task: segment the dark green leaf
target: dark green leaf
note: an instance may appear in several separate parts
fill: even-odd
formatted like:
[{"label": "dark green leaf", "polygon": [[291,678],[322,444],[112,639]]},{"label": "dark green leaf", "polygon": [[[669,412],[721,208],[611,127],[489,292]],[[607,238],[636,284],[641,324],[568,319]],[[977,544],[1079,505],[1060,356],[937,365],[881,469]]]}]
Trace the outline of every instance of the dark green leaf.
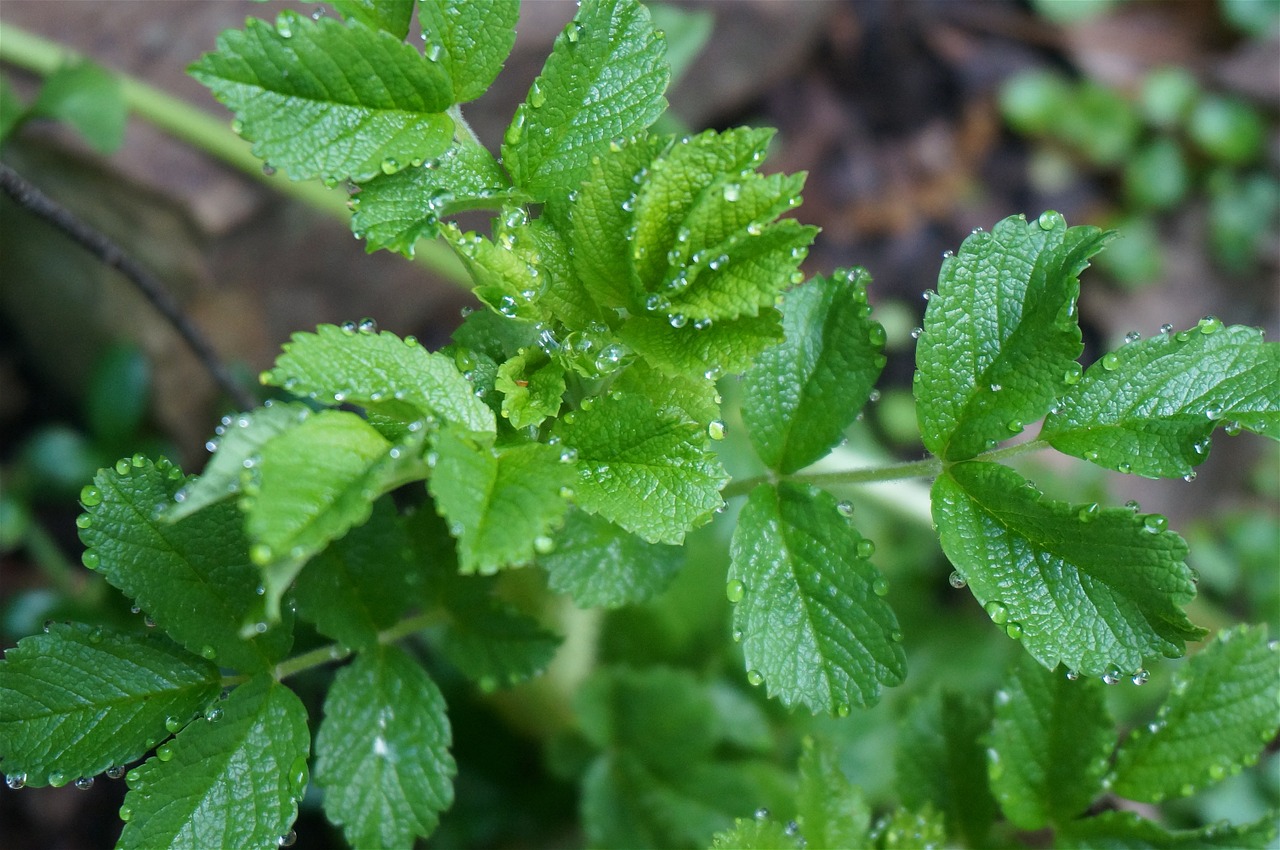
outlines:
[{"label": "dark green leaf", "polygon": [[429,60],[441,62],[448,71],[453,83],[453,102],[460,103],[473,100],[485,92],[498,74],[514,43],[516,22],[519,16],[519,0],[428,0],[418,3],[419,20],[426,40],[425,52]]},{"label": "dark green leaf", "polygon": [[664,40],[654,32],[646,9],[635,0],[601,0],[584,5],[556,40],[553,51],[504,135],[501,156],[518,187],[541,199],[564,196],[578,187],[587,172],[591,156],[604,148],[610,140],[632,136],[647,128],[667,107],[663,94],[668,82]]},{"label": "dark green leaf", "polygon": [[1133,731],[1120,748],[1115,764],[1114,792],[1134,800],[1158,802],[1169,796],[1186,795],[1239,771],[1241,765],[1254,763],[1262,750],[1275,736],[1280,723],[1275,704],[1280,690],[1280,643],[1268,640],[1265,626],[1238,626],[1220,633],[1176,673],[1172,691],[1149,726]]},{"label": "dark green leaf", "polygon": [[[550,662],[561,641],[532,618],[485,594],[465,592],[451,594],[446,603],[452,617],[440,643],[441,653],[465,675],[487,690],[513,685],[542,673]],[[472,583],[475,579],[463,579]]]},{"label": "dark green leaf", "polygon": [[1224,328],[1219,320],[1207,317],[1195,328],[1127,344],[1093,364],[1060,401],[1058,409],[1047,417],[1041,436],[1058,450],[1115,470],[1153,477],[1185,477],[1208,456],[1210,434],[1218,427],[1226,427],[1231,434],[1243,428],[1280,440],[1280,343],[1264,343],[1261,330],[1240,326]]},{"label": "dark green leaf", "polygon": [[421,666],[398,647],[382,646],[360,653],[352,664],[339,672],[325,702],[325,714],[316,738],[316,781],[325,791],[323,806],[328,819],[341,827],[349,843],[358,848],[412,848],[416,838],[429,836],[438,823],[439,813],[451,806],[456,765],[450,752],[451,730],[443,697]]},{"label": "dark green leaf", "polygon": [[307,784],[307,758],[310,745],[306,709],[290,689],[263,675],[239,687],[209,715],[187,726],[171,741],[161,746],[153,757],[128,775],[129,792],[120,813],[126,824],[117,846],[122,850],[152,848],[275,847],[288,832]]},{"label": "dark green leaf", "polygon": [[1160,515],[1138,515],[1126,509],[1099,509],[1097,505],[1073,505],[1049,500],[1011,469],[992,463],[962,463],[953,465],[936,480],[932,493],[933,513],[945,553],[994,622],[1022,644],[1040,662],[1051,669],[1061,662],[1073,671],[1089,675],[1135,675],[1146,656],[1182,656],[1185,641],[1199,639],[1205,632],[1191,624],[1182,609],[1196,593],[1185,559],[1187,546]]},{"label": "dark green leaf", "polygon": [[1004,219],[989,232],[978,232],[966,239],[957,255],[944,261],[936,292],[930,299],[917,349],[917,373],[914,387],[920,428],[925,446],[941,459],[958,460],[972,457],[1018,432],[1048,411],[1083,348],[1075,310],[1079,289],[1078,275],[1111,235],[1092,227],[1067,228],[1060,214],[1047,212],[1031,223],[1021,216]]},{"label": "dark green leaf", "polygon": [[743,376],[743,418],[756,451],[767,464],[783,473],[791,473],[823,457],[838,442],[865,403],[884,363],[884,329],[871,318],[866,299],[867,274],[860,269],[818,278],[785,294],[782,310],[785,342],[763,351],[752,368]]},{"label": "dark green leaf", "polygon": [[743,510],[731,543],[731,564],[726,592],[734,606],[734,635],[740,635],[750,683],[766,683],[770,696],[778,696],[787,707],[801,702],[812,710],[847,715],[852,707],[868,707],[878,702],[881,686],[900,684],[905,674],[905,659],[896,617],[881,597],[888,586],[867,559],[874,548],[851,527],[832,496],[813,487],[785,483],[756,487]]},{"label": "dark green leaf", "polygon": [[549,587],[554,591],[571,595],[579,608],[614,607],[641,602],[657,594],[667,586],[683,562],[683,552],[677,547],[649,543],[602,517],[575,510],[568,515],[564,527],[555,537],[549,551],[538,555],[537,562],[547,570]]},{"label": "dark green leaf", "polygon": [[402,41],[408,34],[416,0],[332,0],[334,6],[345,18],[358,20],[370,28],[385,30]]},{"label": "dark green leaf", "polygon": [[280,15],[275,26],[250,18],[243,30],[225,30],[217,41],[218,52],[206,54],[188,71],[238,116],[235,126],[244,137],[254,142],[253,153],[298,180],[317,176],[327,179],[364,181],[380,173],[391,173],[442,154],[452,141],[453,121],[443,112],[451,103],[452,87],[447,73],[390,32],[372,29],[355,19],[346,25],[328,17],[313,21],[287,9]]},{"label": "dark green leaf", "polygon": [[82,624],[51,624],[45,633],[27,637],[5,653],[0,669],[0,771],[10,777],[23,776],[27,785],[58,785],[139,759],[156,741],[169,735],[167,724],[183,723],[217,695],[221,686],[219,672],[213,664],[188,653],[162,636],[129,634]]},{"label": "dark green leaf", "polygon": [[1243,825],[1215,824],[1197,829],[1171,830],[1128,811],[1108,811],[1094,817],[1075,821],[1064,830],[1057,845],[1068,850],[1204,850],[1208,848],[1222,848],[1266,850],[1273,847],[1277,832],[1276,812],[1272,812],[1258,821]]}]

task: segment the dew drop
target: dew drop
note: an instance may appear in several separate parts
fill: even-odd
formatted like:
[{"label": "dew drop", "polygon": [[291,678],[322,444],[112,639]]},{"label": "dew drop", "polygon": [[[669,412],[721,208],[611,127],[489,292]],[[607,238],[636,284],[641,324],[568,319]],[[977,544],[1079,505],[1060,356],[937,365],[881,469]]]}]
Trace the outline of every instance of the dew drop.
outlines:
[{"label": "dew drop", "polygon": [[708,426],[708,434],[711,439],[719,441],[724,439],[726,434],[726,424],[721,420],[717,419],[710,422]]},{"label": "dew drop", "polygon": [[1223,324],[1219,318],[1209,315],[1202,318],[1197,325],[1200,333],[1204,335],[1211,335],[1222,329]]},{"label": "dew drop", "polygon": [[882,597],[887,596],[890,590],[888,582],[882,578],[877,578],[872,584],[872,589],[875,595]]},{"label": "dew drop", "polygon": [[1136,686],[1141,686],[1147,684],[1150,678],[1150,672],[1144,668],[1137,670],[1131,678],[1132,683]]},{"label": "dew drop", "polygon": [[1008,620],[1008,612],[1006,607],[1002,602],[993,600],[988,602],[984,605],[984,609],[992,621],[997,625],[1004,625]]},{"label": "dew drop", "polygon": [[1013,640],[1020,640],[1024,633],[1023,628],[1020,623],[1012,621],[1005,626],[1006,635]]},{"label": "dew drop", "polygon": [[837,705],[835,710],[838,717],[848,717],[851,711],[851,706],[847,703],[842,702]]},{"label": "dew drop", "polygon": [[106,777],[111,780],[119,780],[125,775],[126,769],[123,765],[114,765],[106,769],[105,774]]},{"label": "dew drop", "polygon": [[566,447],[559,453],[559,459],[561,463],[572,463],[578,460],[578,449],[571,447]]},{"label": "dew drop", "polygon": [[182,723],[178,717],[171,715],[165,718],[164,724],[166,729],[169,733],[177,733],[182,727]]},{"label": "dew drop", "polygon": [[957,571],[953,571],[949,576],[948,581],[951,587],[955,589],[964,589],[967,585],[967,580]]},{"label": "dew drop", "polygon": [[92,788],[95,783],[95,778],[91,776],[86,777],[82,777],[75,780],[74,784],[77,789],[82,790],[88,790]]},{"label": "dew drop", "polygon": [[92,485],[87,485],[81,489],[80,497],[80,501],[83,506],[88,507],[93,507],[99,505],[102,500],[102,495],[100,490],[96,487]]},{"label": "dew drop", "polygon": [[855,510],[853,503],[847,500],[842,500],[837,503],[836,508],[838,513],[843,517],[848,519],[853,517]]},{"label": "dew drop", "polygon": [[874,554],[876,550],[875,544],[871,540],[863,539],[857,543],[856,549],[856,553],[858,557],[865,560],[871,558]]},{"label": "dew drop", "polygon": [[1040,228],[1047,231],[1059,226],[1063,223],[1063,218],[1061,214],[1056,211],[1049,210],[1040,214],[1036,222]]},{"label": "dew drop", "polygon": [[765,807],[757,808],[754,813],[754,820],[761,821],[767,820],[770,816],[770,810]]},{"label": "dew drop", "polygon": [[1143,521],[1143,529],[1149,533],[1156,534],[1163,532],[1167,529],[1168,523],[1167,518],[1159,514],[1150,514],[1145,517]]},{"label": "dew drop", "polygon": [[288,833],[278,839],[278,846],[283,847],[291,847],[297,842],[297,835],[296,831],[291,829]]},{"label": "dew drop", "polygon": [[1138,341],[1142,336],[1136,331],[1130,331],[1124,335],[1124,343],[1129,344]]},{"label": "dew drop", "polygon": [[884,329],[880,324],[876,323],[871,325],[868,330],[867,337],[869,343],[873,346],[879,348],[884,346],[887,340],[887,335]]},{"label": "dew drop", "polygon": [[1120,670],[1112,669],[1104,674],[1102,677],[1103,682],[1108,685],[1112,685],[1117,684],[1121,678]]},{"label": "dew drop", "polygon": [[19,773],[5,776],[5,785],[12,790],[19,790],[25,787],[27,780],[27,775],[23,773]]},{"label": "dew drop", "polygon": [[1089,522],[1096,518],[1100,513],[1100,509],[1097,503],[1091,503],[1080,508],[1077,513],[1077,518],[1082,522]]},{"label": "dew drop", "polygon": [[81,556],[82,563],[88,570],[96,570],[100,567],[101,561],[99,553],[92,549],[86,549]]},{"label": "dew drop", "polygon": [[1024,423],[1018,419],[1013,419],[1008,422],[1006,427],[1009,432],[1016,434],[1022,432],[1024,428]]},{"label": "dew drop", "polygon": [[1170,333],[1173,329],[1173,325],[1169,323],[1166,323],[1161,325],[1159,329],[1160,333],[1166,335]]},{"label": "dew drop", "polygon": [[735,604],[741,601],[745,596],[746,586],[742,581],[734,579],[726,583],[725,594],[729,602]]},{"label": "dew drop", "polygon": [[747,672],[746,677],[749,684],[754,687],[760,686],[764,680],[764,676],[757,670],[752,669]]},{"label": "dew drop", "polygon": [[1067,370],[1063,376],[1063,383],[1067,385],[1074,385],[1080,382],[1081,376],[1081,370],[1079,364],[1075,364],[1072,368]]},{"label": "dew drop", "polygon": [[157,748],[156,753],[156,757],[162,762],[169,762],[173,757],[174,753],[171,745],[167,743]]},{"label": "dew drop", "polygon": [[132,809],[126,805],[122,805],[118,811],[118,817],[121,821],[126,823],[129,822],[132,816]]},{"label": "dew drop", "polygon": [[1103,356],[1101,363],[1105,371],[1113,371],[1119,367],[1121,361],[1119,355],[1113,351]]},{"label": "dew drop", "polygon": [[552,553],[555,548],[555,541],[550,536],[541,535],[534,538],[533,543],[534,550],[539,554],[544,555]]},{"label": "dew drop", "polygon": [[687,316],[682,313],[674,313],[669,316],[668,319],[670,326],[677,329],[683,328],[688,322]]},{"label": "dew drop", "polygon": [[1075,681],[1079,679],[1079,675],[1078,671],[1072,670],[1070,669],[1066,671],[1066,678],[1070,681]]},{"label": "dew drop", "polygon": [[273,551],[269,545],[261,543],[253,545],[250,549],[250,558],[253,563],[259,566],[264,566],[268,565],[273,561],[274,555]]},{"label": "dew drop", "polygon": [[741,642],[744,636],[744,632],[740,629],[735,629],[732,631],[731,636],[734,642],[737,643]]}]

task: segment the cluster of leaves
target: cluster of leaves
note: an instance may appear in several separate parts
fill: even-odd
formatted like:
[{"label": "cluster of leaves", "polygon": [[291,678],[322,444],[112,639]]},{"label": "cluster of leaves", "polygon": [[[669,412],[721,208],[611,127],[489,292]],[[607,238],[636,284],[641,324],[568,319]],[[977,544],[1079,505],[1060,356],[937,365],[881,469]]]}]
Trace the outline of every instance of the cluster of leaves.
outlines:
[{"label": "cluster of leaves", "polygon": [[1280,183],[1260,165],[1269,127],[1275,124],[1258,108],[1236,97],[1203,90],[1197,78],[1183,67],[1165,66],[1148,71],[1134,99],[1096,81],[1067,79],[1053,71],[1027,71],[1008,80],[1001,93],[1001,109],[1008,124],[1016,130],[1067,152],[1091,167],[1113,172],[1122,188],[1123,212],[1119,218],[1127,239],[1103,260],[1104,269],[1122,283],[1136,285],[1158,280],[1161,272],[1157,217],[1183,207],[1198,195],[1208,198],[1208,246],[1213,257],[1226,270],[1240,274],[1255,269],[1280,213]]},{"label": "cluster of leaves", "polygon": [[[681,569],[685,538],[742,494],[724,587],[749,682],[786,705],[843,718],[906,677],[903,635],[870,541],[853,526],[851,509],[803,472],[835,447],[868,399],[884,365],[885,331],[871,316],[865,271],[852,269],[807,280],[797,271],[816,230],[781,216],[798,204],[803,175],[760,174],[771,132],[746,128],[671,139],[646,130],[665,108],[664,40],[636,0],[588,1],[565,28],[502,139],[500,162],[473,138],[457,106],[487,89],[514,40],[514,3],[335,2],[344,19],[290,13],[228,33],[191,71],[236,113],[235,127],[274,168],[358,189],[353,227],[371,246],[410,254],[418,238],[442,236],[464,261],[481,302],[439,353],[361,321],[296,334],[262,381],[292,397],[223,418],[201,477],[138,454],[102,470],[81,493],[83,561],[131,600],[157,633],[56,623],[9,651],[0,667],[0,765],[12,785],[80,783],[154,753],[129,773],[120,846],[269,846],[286,836],[310,780],[323,790],[323,810],[355,846],[401,847],[431,833],[453,797],[450,723],[439,687],[401,640],[411,636],[485,690],[520,682],[547,666],[558,639],[501,593],[511,568],[533,566],[579,606],[617,608],[658,595]],[[975,232],[943,266],[919,339],[915,393],[928,459],[904,472],[933,476],[933,515],[953,576],[1032,660],[1019,667],[995,716],[942,717],[950,701],[922,711],[911,764],[951,763],[952,729],[981,776],[980,733],[991,736],[990,786],[1014,825],[1063,824],[1100,791],[1096,749],[1074,775],[1071,804],[1043,802],[1066,722],[1102,740],[1094,687],[1046,672],[1063,665],[1074,679],[1145,679],[1147,658],[1179,656],[1204,633],[1182,611],[1196,590],[1183,542],[1160,515],[1051,500],[1000,459],[1044,444],[1109,469],[1155,477],[1192,476],[1218,427],[1280,437],[1280,346],[1209,317],[1193,329],[1130,342],[1082,371],[1077,277],[1110,235],[1048,213]],[[788,780],[764,761],[770,737],[754,703],[671,671],[603,668],[576,694],[584,822],[593,844],[698,844],[724,823],[711,816]],[[909,846],[916,832],[979,842],[993,813],[957,816],[948,773],[904,773],[903,809],[874,832],[853,790],[827,800],[818,786],[847,787],[829,756],[813,750],[802,757],[797,831],[830,846]],[[732,482],[715,449],[727,432],[717,382],[741,373],[742,425],[766,473]],[[1124,743],[1116,780],[1139,800],[1155,796],[1143,771],[1179,755],[1156,736]],[[1256,707],[1276,685],[1262,674],[1241,717],[1241,741],[1221,769],[1255,755],[1274,720]],[[328,689],[313,740],[304,706],[284,678],[347,658]],[[1170,702],[1170,740],[1200,735],[1212,698]],[[1190,667],[1196,693],[1244,667],[1224,650]],[[441,220],[477,207],[497,213],[487,236]],[[740,826],[730,843],[782,841],[766,818]],[[1155,827],[1143,820],[1097,818],[1112,835],[1139,837]],[[996,447],[1043,417],[1040,441],[1009,450]],[[423,52],[405,42],[417,9]],[[723,748],[746,754],[726,765]]]}]

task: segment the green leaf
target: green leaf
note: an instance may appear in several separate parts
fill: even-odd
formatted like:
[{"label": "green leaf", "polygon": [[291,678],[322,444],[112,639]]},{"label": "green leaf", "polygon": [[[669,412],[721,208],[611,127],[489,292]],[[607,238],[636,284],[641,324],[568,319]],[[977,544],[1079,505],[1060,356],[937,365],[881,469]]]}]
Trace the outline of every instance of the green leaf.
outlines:
[{"label": "green leaf", "polygon": [[687,532],[708,522],[723,503],[718,491],[728,479],[718,461],[706,451],[706,426],[684,420],[676,412],[658,409],[647,397],[617,393],[600,398],[590,409],[576,411],[573,418],[558,419],[554,432],[574,456],[578,478],[573,484],[577,506],[613,522],[651,543],[679,544]]},{"label": "green leaf", "polygon": [[509,181],[490,153],[480,145],[459,140],[436,159],[386,175],[381,173],[360,186],[360,192],[353,197],[352,231],[366,240],[366,250],[371,252],[380,249],[396,251],[412,259],[418,240],[434,238],[439,232],[439,219],[467,209],[498,206],[509,193]]},{"label": "green leaf", "polygon": [[797,820],[802,826],[802,834],[808,847],[852,850],[870,846],[871,811],[861,790],[850,782],[839,764],[836,751],[828,746],[816,746],[810,737],[803,740],[798,767]]},{"label": "green leaf", "polygon": [[601,0],[585,4],[556,40],[552,53],[503,136],[502,158],[518,187],[541,199],[567,195],[584,180],[592,155],[605,147],[609,140],[637,135],[651,124],[667,107],[663,93],[668,83],[664,39],[653,30],[647,10],[635,0]]},{"label": "green leaf", "polygon": [[411,848],[416,838],[428,836],[436,827],[440,813],[452,804],[456,765],[450,752],[451,730],[443,697],[423,668],[398,647],[382,646],[360,653],[352,664],[339,671],[325,701],[325,713],[316,738],[316,782],[325,790],[323,805],[327,817],[342,828],[349,843],[356,847]]},{"label": "green leaf", "polygon": [[101,67],[85,60],[78,60],[63,66],[47,77],[35,101],[29,108],[29,115],[46,117],[67,122],[79,132],[93,149],[103,154],[113,153],[122,146],[128,113],[128,108],[119,79]]},{"label": "green leaf", "polygon": [[[788,832],[784,826],[773,820],[736,818],[732,829],[718,832],[713,836],[711,848],[732,848],[732,850],[778,850],[809,846],[800,844],[797,836]],[[825,847],[833,847],[836,845],[813,845]]]},{"label": "green leaf", "polygon": [[884,364],[884,329],[870,317],[866,296],[867,274],[857,269],[818,278],[785,294],[782,310],[785,342],[762,352],[755,364],[743,377],[743,418],[756,451],[769,466],[783,473],[791,473],[823,457],[841,438],[867,400]]},{"label": "green leaf", "polygon": [[991,788],[1006,817],[1021,830],[1038,830],[1052,823],[1063,825],[1085,810],[1102,790],[1102,782],[1115,741],[1114,724],[1108,712],[1101,682],[1094,680],[1070,681],[1064,675],[1046,670],[1027,654],[1021,654],[995,697],[995,719],[987,739]]},{"label": "green leaf", "polygon": [[1002,220],[990,233],[978,232],[966,239],[957,255],[944,261],[936,292],[930,299],[917,349],[917,373],[914,387],[920,428],[926,448],[945,461],[969,458],[1022,430],[1024,424],[1037,420],[1048,411],[1083,348],[1076,313],[1080,273],[1111,236],[1093,227],[1067,227],[1059,214],[1048,211],[1030,223],[1020,216]]},{"label": "green leaf", "polygon": [[151,369],[147,354],[138,346],[132,343],[121,342],[109,345],[96,360],[84,398],[84,415],[89,431],[97,441],[113,445],[126,444],[135,439],[148,413],[152,383]]},{"label": "green leaf", "polygon": [[218,707],[222,714],[213,713],[187,726],[171,741],[161,746],[152,758],[128,774],[129,788],[120,815],[127,821],[117,846],[122,850],[140,848],[273,847],[289,831],[307,783],[307,757],[310,743],[306,709],[293,692],[264,674],[235,689]]},{"label": "green leaf", "polygon": [[1264,343],[1261,330],[1240,326],[1224,327],[1218,319],[1206,318],[1194,329],[1132,342],[1104,356],[1090,368],[1059,402],[1058,409],[1047,417],[1041,436],[1058,450],[1111,469],[1153,477],[1185,477],[1208,456],[1210,434],[1218,427],[1226,427],[1229,434],[1243,428],[1280,440],[1280,343]]},{"label": "green leaf", "polygon": [[166,723],[184,722],[220,693],[220,676],[216,666],[181,649],[163,636],[130,634],[83,624],[51,624],[44,633],[24,638],[0,660],[0,746],[0,771],[11,777],[22,774],[27,785],[60,784],[136,760],[168,733]]},{"label": "green leaf", "polygon": [[246,529],[253,544],[249,552],[253,561],[262,568],[267,618],[274,620],[279,616],[279,599],[302,565],[327,545],[368,519],[374,499],[403,479],[397,475],[398,462],[389,443],[363,419],[349,412],[326,410],[312,416],[264,445],[245,488],[248,498]]},{"label": "green leaf", "polygon": [[930,803],[926,803],[917,810],[901,807],[892,812],[879,829],[879,846],[887,850],[930,850],[945,845],[947,835],[943,816]]},{"label": "green leaf", "polygon": [[1176,673],[1171,691],[1151,725],[1135,730],[1123,743],[1117,755],[1113,790],[1123,797],[1146,802],[1160,802],[1167,797],[1188,794],[1239,771],[1241,764],[1253,764],[1264,747],[1275,738],[1280,722],[1275,705],[1280,691],[1280,643],[1268,642],[1265,626],[1240,626],[1221,632]]},{"label": "green leaf", "polygon": [[293,179],[363,180],[441,155],[451,143],[454,122],[442,112],[451,104],[451,86],[447,73],[393,34],[369,28],[355,19],[344,25],[329,17],[314,21],[286,9],[273,26],[250,18],[243,30],[226,30],[218,37],[217,52],[206,54],[188,70],[237,116],[235,128],[253,143],[253,153],[275,167],[284,168]]},{"label": "green leaf", "polygon": [[766,683],[770,696],[778,696],[787,707],[801,702],[812,710],[847,715],[852,707],[868,707],[878,702],[881,686],[900,684],[905,676],[905,659],[896,617],[881,597],[888,586],[867,559],[874,548],[855,531],[841,514],[833,497],[812,487],[783,483],[756,487],[744,508],[731,542],[731,564],[726,592],[734,606],[734,634],[740,634],[749,680],[753,684]]},{"label": "green leaf", "polygon": [[541,350],[535,348],[524,350],[498,368],[495,386],[503,395],[502,415],[517,429],[540,425],[545,419],[559,412],[566,386],[564,369],[557,363],[551,361]]},{"label": "green leaf", "polygon": [[547,571],[549,587],[556,592],[569,594],[580,608],[603,607],[612,608],[645,601],[665,589],[683,563],[683,551],[677,547],[649,543],[602,517],[576,510],[569,513],[563,528],[556,536],[549,551],[538,555],[538,563]]},{"label": "green leaf", "polygon": [[673,325],[670,319],[645,316],[631,316],[618,332],[619,337],[661,373],[678,377],[701,376],[714,379],[726,374],[740,373],[750,367],[756,355],[769,346],[783,339],[781,315],[773,308],[756,315],[700,326],[692,322]]},{"label": "green leaf", "polygon": [[474,394],[474,387],[464,379],[450,357],[426,351],[412,336],[402,339],[389,332],[375,332],[369,319],[359,325],[320,325],[315,333],[295,333],[271,371],[263,375],[263,382],[326,403],[352,403],[369,411],[408,423],[435,417],[476,432],[493,432],[496,426],[492,412]]},{"label": "green leaf", "polygon": [[1128,811],[1106,811],[1094,817],[1074,821],[1063,830],[1056,845],[1067,850],[1202,850],[1206,848],[1223,848],[1264,850],[1273,847],[1277,832],[1276,812],[1272,812],[1255,822],[1239,825],[1223,823],[1188,830],[1171,830]]},{"label": "green leaf", "polygon": [[175,503],[165,511],[164,517],[171,522],[181,520],[208,506],[238,495],[244,479],[248,477],[246,461],[253,465],[262,447],[281,433],[300,424],[313,412],[302,403],[284,403],[268,400],[264,407],[245,413],[224,416],[216,430],[216,437],[205,445],[216,450],[202,474],[190,484],[178,491]]},{"label": "green leaf", "polygon": [[6,141],[26,117],[26,107],[9,81],[6,77],[0,76],[0,142]]},{"label": "green leaf", "polygon": [[453,82],[452,102],[463,103],[475,99],[485,92],[498,74],[514,43],[516,22],[519,16],[519,0],[432,0],[418,4],[419,20],[425,37],[427,58],[443,63]]},{"label": "green leaf", "polygon": [[497,448],[446,428],[435,436],[433,448],[436,458],[429,486],[439,511],[449,522],[450,532],[458,541],[459,566],[463,573],[492,573],[503,567],[520,565],[533,561],[535,540],[552,533],[559,525],[568,506],[560,490],[572,482],[571,469],[554,447],[538,443],[527,443]]},{"label": "green leaf", "polygon": [[[452,617],[440,643],[440,652],[466,676],[488,691],[518,683],[544,672],[562,640],[530,617],[486,594],[465,591],[448,594],[446,604]],[[476,579],[462,579],[460,583],[474,587]]]},{"label": "green leaf", "polygon": [[369,28],[384,30],[402,41],[408,34],[416,0],[332,0],[335,9],[346,18],[358,20]]},{"label": "green leaf", "polygon": [[602,750],[616,749],[632,751],[647,764],[665,774],[674,774],[709,756],[717,742],[714,709],[707,691],[690,672],[659,667],[637,670],[616,667],[599,669],[582,686],[575,697],[575,706],[581,728],[586,737]]},{"label": "green leaf", "polygon": [[[545,308],[537,302],[544,286],[536,258],[527,251],[529,240],[521,240],[518,247],[510,230],[527,230],[524,226],[508,229],[503,224],[495,225],[502,229],[495,237],[506,244],[502,246],[473,232],[462,233],[459,228],[450,223],[441,228],[441,235],[448,241],[462,261],[474,283],[473,290],[478,298],[504,317],[539,322],[549,318]],[[503,240],[503,229],[508,239]]]},{"label": "green leaf", "polygon": [[137,455],[133,462],[123,460],[113,469],[102,469],[80,496],[87,513],[77,522],[86,551],[83,559],[146,612],[159,627],[192,653],[216,660],[219,665],[243,671],[256,671],[276,662],[288,649],[292,640],[289,625],[243,640],[240,626],[258,609],[260,574],[250,561],[241,516],[232,503],[219,503],[171,524],[160,516],[185,482],[180,470],[163,460],[153,463]]},{"label": "green leaf", "polygon": [[1088,675],[1134,675],[1148,656],[1180,657],[1187,640],[1198,640],[1205,632],[1191,624],[1182,609],[1196,592],[1185,558],[1188,547],[1176,533],[1167,530],[1164,517],[1048,500],[1013,470],[993,463],[961,463],[953,465],[937,479],[932,490],[933,513],[944,551],[995,624],[1020,641],[1031,655],[1050,669],[1063,662],[1071,671]]},{"label": "green leaf", "polygon": [[637,361],[619,375],[610,388],[621,393],[631,393],[648,396],[661,408],[671,408],[679,415],[691,421],[709,423],[721,416],[721,398],[715,381],[703,374],[674,376],[661,373],[644,361]]},{"label": "green leaf", "polygon": [[369,521],[357,527],[319,553],[298,576],[293,590],[299,616],[315,625],[319,632],[347,646],[363,649],[376,643],[379,631],[394,624],[414,600],[421,576],[414,562],[410,539],[388,497],[374,503]]},{"label": "green leaf", "polygon": [[987,847],[985,839],[996,813],[996,804],[989,789],[987,759],[979,738],[989,727],[991,715],[988,706],[968,696],[947,691],[935,692],[912,707],[899,726],[895,759],[897,791],[904,807],[917,812],[928,821],[928,808],[933,807],[945,817],[948,835],[964,837],[966,845],[974,847]]}]

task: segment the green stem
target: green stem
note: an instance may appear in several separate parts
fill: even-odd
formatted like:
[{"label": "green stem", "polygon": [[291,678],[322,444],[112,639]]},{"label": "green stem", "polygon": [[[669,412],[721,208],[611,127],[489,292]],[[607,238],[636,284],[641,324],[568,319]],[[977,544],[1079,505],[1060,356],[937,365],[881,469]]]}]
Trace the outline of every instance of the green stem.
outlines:
[{"label": "green stem", "polygon": [[[350,218],[345,191],[325,187],[317,182],[273,178],[263,173],[261,161],[252,153],[249,144],[231,131],[227,122],[126,74],[112,71],[120,82],[123,97],[131,110],[171,136],[205,152],[279,192],[346,223]],[[5,22],[0,46],[0,60],[46,77],[66,64],[83,59],[77,52]],[[416,253],[414,261],[462,288],[470,288],[470,281],[461,263],[447,246],[439,242],[424,242]]]},{"label": "green stem", "polygon": [[991,462],[1001,462],[1019,455],[1049,448],[1050,444],[1045,439],[1038,439],[986,452],[974,459]]},{"label": "green stem", "polygon": [[[309,651],[285,660],[276,665],[274,675],[277,681],[329,663],[342,660],[353,654],[354,650],[340,643],[335,642]],[[378,643],[384,645],[395,643],[426,628],[441,622],[441,614],[434,611],[410,616],[378,633]]]}]

